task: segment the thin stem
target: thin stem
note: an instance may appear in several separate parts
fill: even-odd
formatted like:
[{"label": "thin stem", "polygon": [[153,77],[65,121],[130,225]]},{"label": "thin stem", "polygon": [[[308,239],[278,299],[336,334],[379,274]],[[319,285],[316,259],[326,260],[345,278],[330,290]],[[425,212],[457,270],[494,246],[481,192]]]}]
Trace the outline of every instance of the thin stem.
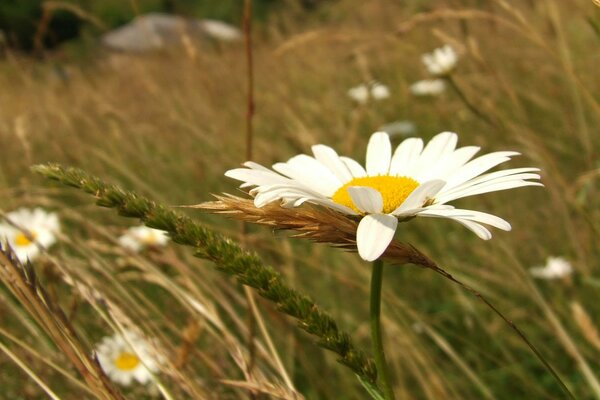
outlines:
[{"label": "thin stem", "polygon": [[465,105],[470,111],[482,120],[491,126],[495,126],[496,125],[488,116],[483,113],[476,107],[471,102],[466,95],[458,85],[451,75],[449,75],[444,78],[454,90]]},{"label": "thin stem", "polygon": [[555,379],[560,386],[564,394],[570,399],[575,400],[575,398],[561,378],[539,351],[528,339],[522,331],[518,328],[514,322],[510,320],[503,314],[477,290],[466,284],[460,281],[435,263],[425,266],[425,267],[433,269],[437,273],[464,288],[478,298],[495,313],[502,318],[507,325],[518,335]]},{"label": "thin stem", "polygon": [[[251,33],[252,23],[252,0],[244,0],[243,26],[245,42],[246,58],[247,86],[246,113],[245,154],[247,162],[251,160],[253,155],[253,127],[254,105],[254,87],[253,72],[252,39]],[[254,296],[250,288],[244,285],[244,291],[248,305],[250,311],[248,315],[248,348],[249,356],[247,373],[251,375],[256,359],[256,348],[255,344],[256,330],[256,322],[261,318],[255,303]],[[246,222],[242,222],[241,227],[241,241],[245,244],[248,231]],[[252,391],[249,392],[250,399],[256,399],[257,395]]]},{"label": "thin stem", "polygon": [[381,293],[383,273],[383,261],[377,258],[373,263],[370,298],[370,314],[371,336],[375,361],[382,388],[384,392],[386,400],[394,400],[395,398],[387,365],[385,358],[385,353],[383,348],[380,319],[381,303]]}]

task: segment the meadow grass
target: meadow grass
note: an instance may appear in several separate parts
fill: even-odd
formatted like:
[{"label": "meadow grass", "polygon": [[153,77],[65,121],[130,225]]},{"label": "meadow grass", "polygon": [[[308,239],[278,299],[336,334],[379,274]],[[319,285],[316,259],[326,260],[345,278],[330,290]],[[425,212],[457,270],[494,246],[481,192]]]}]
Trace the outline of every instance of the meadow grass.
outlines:
[{"label": "meadow grass", "polygon": [[[255,29],[255,160],[266,166],[310,149],[311,144],[324,143],[360,161],[369,135],[387,122],[404,119],[413,121],[424,139],[447,129],[459,133],[459,145],[478,145],[486,152],[509,149],[523,153],[511,166],[540,166],[545,188],[528,188],[459,200],[458,206],[490,212],[511,221],[513,232],[494,231],[494,239],[484,242],[456,223],[418,218],[398,229],[397,240],[414,244],[451,273],[486,296],[528,336],[578,399],[600,398],[599,274],[600,178],[600,63],[599,42],[600,8],[585,0],[529,2],[477,1],[402,2],[342,0],[325,4],[310,16],[283,8]],[[249,330],[248,317],[252,312],[241,286],[180,245],[134,255],[118,246],[117,237],[133,222],[95,206],[86,198],[31,173],[29,166],[50,161],[75,166],[160,202],[178,207],[212,200],[211,193],[240,193],[223,172],[245,161],[245,57],[243,45],[187,45],[180,51],[140,56],[100,53],[91,59],[74,61],[56,56],[42,63],[10,52],[0,65],[0,213],[24,206],[39,206],[59,212],[63,227],[58,245],[32,264],[41,285],[77,331],[82,347],[88,349],[119,326],[135,326],[161,343],[158,350],[171,361],[158,376],[164,397],[238,399],[260,392],[257,398],[362,399],[367,396],[354,375],[266,300],[256,299],[259,318],[266,329]],[[385,270],[382,313],[385,347],[398,399],[557,399],[563,396],[557,383],[514,332],[473,295],[428,270],[408,265]],[[316,300],[360,348],[369,349],[369,266],[355,254],[318,245],[258,226],[249,226],[245,246],[275,268],[294,288]],[[0,286],[0,344],[11,352],[0,351],[0,398],[45,398],[41,388],[15,363],[13,354],[62,399],[88,398],[90,388],[60,346],[4,286]],[[423,99],[410,96],[409,84],[427,77],[419,56],[447,42],[462,55],[453,78],[465,99],[450,89],[438,98]],[[527,270],[553,255],[567,257],[576,269],[573,275],[563,280],[535,281]],[[392,96],[388,99],[359,106],[346,96],[347,89],[373,78],[389,86]],[[221,234],[239,239],[239,223],[193,210],[179,210]],[[126,398],[152,398],[142,386],[122,390]],[[98,291],[112,307],[95,300],[91,289]],[[66,284],[65,275],[80,285]]]}]

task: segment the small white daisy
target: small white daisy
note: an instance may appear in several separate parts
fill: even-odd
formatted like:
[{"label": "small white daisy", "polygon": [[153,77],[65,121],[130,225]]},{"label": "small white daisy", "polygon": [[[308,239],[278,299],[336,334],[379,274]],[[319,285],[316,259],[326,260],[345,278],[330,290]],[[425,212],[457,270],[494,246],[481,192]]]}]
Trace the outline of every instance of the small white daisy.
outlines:
[{"label": "small white daisy", "polygon": [[274,201],[281,201],[284,207],[295,207],[307,202],[327,207],[360,221],[357,229],[356,238],[359,255],[365,260],[372,261],[381,256],[392,240],[399,221],[404,221],[416,216],[425,217],[447,218],[459,222],[483,239],[488,240],[493,235],[481,223],[509,231],[511,225],[500,217],[477,211],[455,208],[445,203],[464,197],[525,186],[544,186],[540,183],[529,181],[539,179],[538,168],[522,168],[502,170],[490,173],[485,172],[519,154],[512,151],[504,151],[487,154],[471,160],[480,148],[475,146],[456,148],[458,137],[455,133],[445,132],[438,134],[425,146],[421,138],[410,138],[403,141],[393,153],[388,134],[384,132],[376,132],[370,138],[366,153],[366,169],[353,159],[339,156],[332,148],[324,145],[312,146],[314,157],[303,154],[297,155],[286,162],[272,165],[275,172],[253,162],[245,162],[246,167],[226,171],[225,176],[244,182],[241,187],[255,187],[250,191],[256,207],[261,207]]},{"label": "small white daisy", "polygon": [[458,55],[450,45],[446,45],[433,51],[433,52],[422,55],[422,60],[426,67],[429,73],[435,76],[445,76],[450,74],[456,66],[458,59]]},{"label": "small white daisy", "polygon": [[143,226],[132,227],[127,230],[126,233],[119,237],[119,242],[122,246],[135,252],[138,252],[145,248],[163,246],[168,242],[169,238],[166,232],[148,227],[141,225]]},{"label": "small white daisy", "polygon": [[371,97],[376,100],[382,100],[390,97],[390,91],[388,87],[376,81],[372,81],[370,85],[371,85]]},{"label": "small white daisy", "polygon": [[533,277],[541,279],[556,279],[565,277],[570,275],[573,271],[572,265],[565,259],[561,257],[548,257],[546,261],[546,265],[530,268],[530,272]]},{"label": "small white daisy", "polygon": [[196,22],[204,32],[214,39],[230,42],[231,41],[236,41],[241,40],[242,36],[242,32],[237,28],[224,22],[217,20],[206,19]]},{"label": "small white daisy", "polygon": [[418,96],[437,96],[444,92],[446,87],[446,82],[442,79],[432,79],[428,80],[421,80],[414,83],[410,86],[410,91],[413,95]]},{"label": "small white daisy", "polygon": [[6,222],[0,223],[0,239],[5,238],[14,251],[18,259],[22,262],[35,259],[40,253],[42,248],[46,249],[53,245],[56,241],[56,234],[60,232],[60,225],[58,217],[55,213],[51,213],[47,212],[41,208],[30,209],[26,208],[22,208],[6,214],[6,219],[10,221],[14,226]]},{"label": "small white daisy", "polygon": [[390,91],[388,87],[379,82],[375,81],[371,81],[370,83],[364,84],[359,85],[348,90],[348,96],[354,100],[358,103],[362,104],[366,104],[370,99],[377,100],[382,100],[390,97]]},{"label": "small white daisy", "polygon": [[388,133],[392,137],[398,136],[403,137],[407,137],[412,136],[416,133],[417,129],[415,124],[411,121],[405,120],[401,120],[399,121],[395,121],[391,123],[385,125],[377,130]]},{"label": "small white daisy", "polygon": [[128,387],[134,380],[141,384],[145,384],[152,381],[152,375],[158,372],[161,361],[159,356],[153,352],[150,345],[143,337],[132,331],[127,330],[120,334],[116,334],[112,336],[103,338],[97,346],[95,350],[100,364],[105,373],[115,382]]}]

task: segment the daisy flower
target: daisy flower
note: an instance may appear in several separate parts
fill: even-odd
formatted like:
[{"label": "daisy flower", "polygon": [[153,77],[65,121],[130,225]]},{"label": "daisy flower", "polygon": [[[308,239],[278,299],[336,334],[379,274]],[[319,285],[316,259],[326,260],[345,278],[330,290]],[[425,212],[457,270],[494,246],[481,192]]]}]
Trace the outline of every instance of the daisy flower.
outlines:
[{"label": "daisy flower", "polygon": [[417,128],[414,122],[406,120],[402,120],[398,121],[395,121],[391,123],[384,125],[377,130],[388,133],[392,137],[399,136],[404,137],[413,136],[417,132]]},{"label": "daisy flower", "polygon": [[160,361],[159,357],[153,352],[150,345],[144,338],[132,331],[126,330],[122,334],[118,334],[108,337],[104,337],[95,350],[101,367],[111,380],[124,386],[129,386],[134,380],[141,384],[146,384],[152,380],[152,375],[158,372]]},{"label": "daisy flower", "polygon": [[366,104],[370,99],[377,100],[382,100],[390,97],[390,91],[388,87],[376,81],[371,81],[370,83],[364,84],[359,85],[348,90],[348,96],[354,100],[358,103],[362,104]]},{"label": "daisy flower", "polygon": [[542,186],[540,182],[530,181],[540,179],[537,168],[518,168],[484,173],[520,153],[509,151],[494,152],[472,159],[481,148],[474,146],[456,148],[458,137],[454,132],[444,132],[437,135],[425,146],[421,138],[407,138],[393,152],[388,133],[376,132],[370,138],[366,153],[366,168],[351,158],[340,156],[330,147],[323,145],[312,146],[314,157],[303,154],[293,157],[286,162],[273,164],[273,171],[253,162],[245,162],[245,167],[226,171],[226,176],[243,182],[241,188],[253,187],[250,193],[254,198],[254,205],[259,208],[275,201],[280,201],[283,207],[297,207],[306,202],[329,208],[357,221],[356,242],[359,254],[364,260],[373,261],[382,255],[392,240],[399,221],[404,221],[414,217],[430,217],[451,219],[463,225],[485,241],[493,236],[484,224],[508,231],[512,225],[497,216],[473,210],[457,209],[447,203],[460,198],[491,192],[526,186]]},{"label": "daisy flower", "polygon": [[21,208],[5,215],[9,222],[0,223],[0,238],[4,237],[15,253],[18,259],[22,262],[35,259],[40,253],[43,248],[48,248],[56,242],[56,234],[60,232],[60,225],[58,217],[55,213],[51,213],[47,212],[41,208],[30,209],[26,208]]},{"label": "daisy flower", "polygon": [[421,80],[414,83],[410,86],[410,91],[413,95],[418,96],[437,96],[444,92],[446,87],[445,81],[441,79],[433,79],[429,80]]},{"label": "daisy flower", "polygon": [[458,59],[457,54],[451,46],[447,45],[436,49],[433,52],[422,55],[422,61],[425,65],[429,73],[435,76],[443,76],[448,75],[455,69]]},{"label": "daisy flower", "polygon": [[145,248],[163,246],[168,242],[169,238],[166,232],[148,227],[141,225],[143,226],[132,227],[127,230],[118,240],[121,245],[126,248],[135,252],[138,252]]},{"label": "daisy flower", "polygon": [[546,261],[546,265],[531,268],[530,272],[533,277],[541,279],[556,279],[565,277],[570,275],[573,271],[572,265],[565,259],[561,257],[548,257]]}]

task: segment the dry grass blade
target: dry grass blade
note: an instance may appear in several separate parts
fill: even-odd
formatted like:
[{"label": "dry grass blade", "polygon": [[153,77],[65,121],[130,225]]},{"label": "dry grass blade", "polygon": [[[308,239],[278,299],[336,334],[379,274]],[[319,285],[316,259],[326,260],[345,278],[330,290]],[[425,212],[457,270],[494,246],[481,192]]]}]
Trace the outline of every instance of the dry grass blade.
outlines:
[{"label": "dry grass blade", "polygon": [[221,382],[227,385],[240,388],[246,389],[249,391],[264,394],[269,396],[274,399],[297,400],[302,400],[304,397],[299,397],[297,392],[290,391],[286,388],[282,386],[273,385],[273,384],[264,382],[259,384],[243,381],[222,380]]},{"label": "dry grass blade", "polygon": [[0,243],[0,279],[10,290],[27,311],[38,323],[50,337],[57,346],[73,364],[83,377],[87,384],[99,399],[106,400],[120,400],[125,399],[111,383],[101,369],[96,359],[92,358],[88,349],[84,346],[62,310],[48,295],[40,285],[34,270],[31,264],[22,265],[18,260],[8,245]]},{"label": "dry grass blade", "polygon": [[[279,230],[293,230],[297,232],[293,237],[309,239],[319,243],[325,243],[351,251],[357,251],[356,244],[356,232],[358,224],[355,220],[326,208],[307,205],[300,207],[288,208],[272,203],[260,208],[256,207],[252,200],[230,195],[217,196],[217,201],[203,203],[189,207],[226,215],[234,219],[269,226]],[[396,264],[402,264],[411,263],[423,266],[434,266],[433,262],[413,246],[394,241],[389,246],[383,256],[387,261]]]},{"label": "dry grass blade", "polygon": [[575,301],[571,303],[571,308],[573,315],[575,321],[579,327],[583,335],[589,343],[593,345],[596,349],[600,350],[600,335],[597,328],[594,324],[590,316],[579,302]]}]

